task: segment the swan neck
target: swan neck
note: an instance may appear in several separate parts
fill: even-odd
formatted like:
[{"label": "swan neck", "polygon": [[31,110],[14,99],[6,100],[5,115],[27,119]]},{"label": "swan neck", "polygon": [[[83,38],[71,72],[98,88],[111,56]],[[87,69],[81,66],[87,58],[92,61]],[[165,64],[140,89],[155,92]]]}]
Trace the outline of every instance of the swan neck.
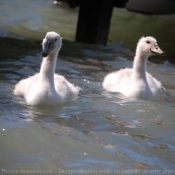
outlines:
[{"label": "swan neck", "polygon": [[52,52],[54,53],[50,53],[47,57],[44,57],[41,65],[40,74],[40,81],[48,82],[53,85],[54,85],[54,75],[55,71],[56,63],[58,52]]},{"label": "swan neck", "polygon": [[147,82],[146,77],[146,64],[148,56],[147,58],[146,56],[139,53],[136,53],[136,55],[134,59],[133,68],[133,79],[134,81],[143,80],[146,82]]}]

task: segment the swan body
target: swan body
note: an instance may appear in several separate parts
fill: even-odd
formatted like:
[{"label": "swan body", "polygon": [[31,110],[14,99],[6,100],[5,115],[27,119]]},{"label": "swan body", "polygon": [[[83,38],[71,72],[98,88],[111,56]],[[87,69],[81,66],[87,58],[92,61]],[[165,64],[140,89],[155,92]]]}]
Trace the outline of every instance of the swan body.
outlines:
[{"label": "swan body", "polygon": [[67,81],[64,77],[57,74],[55,74],[55,70],[56,62],[59,50],[61,49],[62,41],[60,35],[55,32],[48,32],[43,40],[43,41],[42,45],[43,49],[42,53],[43,59],[40,70],[40,72],[32,76],[22,80],[17,84],[15,86],[14,90],[14,94],[20,96],[24,97],[27,103],[34,106],[37,105],[55,105],[64,101],[67,99],[71,98],[73,96],[77,96],[79,91],[79,88],[74,86],[74,85]]},{"label": "swan body", "polygon": [[146,66],[147,58],[151,56],[152,55],[163,55],[165,54],[158,46],[156,39],[152,37],[142,37],[139,41],[137,45],[135,59],[134,57],[133,69],[126,68],[109,74],[104,78],[103,84],[103,88],[109,91],[114,92],[119,92],[126,96],[127,97],[139,98],[144,99],[154,99],[162,89],[162,85],[159,81],[146,71]]}]

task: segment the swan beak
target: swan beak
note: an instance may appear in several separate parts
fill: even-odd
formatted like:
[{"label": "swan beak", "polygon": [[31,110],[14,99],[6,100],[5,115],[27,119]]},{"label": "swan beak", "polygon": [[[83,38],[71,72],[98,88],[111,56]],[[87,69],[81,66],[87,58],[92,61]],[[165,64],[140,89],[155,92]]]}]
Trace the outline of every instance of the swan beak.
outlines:
[{"label": "swan beak", "polygon": [[156,45],[154,45],[150,48],[150,52],[154,55],[166,56],[164,55],[166,55],[165,52],[160,49],[158,45],[154,44]]},{"label": "swan beak", "polygon": [[52,46],[51,48],[52,44],[51,41],[47,41],[44,45],[44,47],[42,51],[42,55],[43,57],[47,57],[50,53],[52,50]]},{"label": "swan beak", "polygon": [[46,57],[50,54],[49,53],[45,48],[42,52],[42,56],[45,57]]}]

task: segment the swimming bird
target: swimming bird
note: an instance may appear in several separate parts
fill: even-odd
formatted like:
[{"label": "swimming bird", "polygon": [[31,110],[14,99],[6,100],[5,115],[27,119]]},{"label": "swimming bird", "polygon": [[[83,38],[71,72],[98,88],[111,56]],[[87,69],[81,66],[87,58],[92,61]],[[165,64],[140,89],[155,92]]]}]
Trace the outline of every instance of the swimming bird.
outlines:
[{"label": "swimming bird", "polygon": [[62,39],[58,33],[54,32],[48,32],[43,40],[42,45],[43,50],[42,51],[43,60],[40,68],[40,72],[32,76],[22,80],[17,84],[15,86],[14,90],[14,94],[20,96],[24,97],[26,101],[28,104],[33,106],[40,105],[55,105],[60,103],[66,100],[71,98],[73,96],[77,96],[79,91],[79,87],[75,87],[75,86],[65,79],[65,77],[57,74],[55,74],[55,68],[58,54],[61,48],[62,44]]},{"label": "swimming bird", "polygon": [[139,98],[144,99],[154,99],[163,88],[161,82],[160,82],[150,74],[146,71],[146,66],[147,58],[151,56],[152,55],[165,55],[165,54],[159,47],[155,38],[149,36],[147,37],[142,37],[137,44],[136,53],[133,64],[133,69],[126,68],[109,74],[104,78],[103,84],[103,88],[109,91],[114,92],[119,92],[126,96],[127,97]]}]

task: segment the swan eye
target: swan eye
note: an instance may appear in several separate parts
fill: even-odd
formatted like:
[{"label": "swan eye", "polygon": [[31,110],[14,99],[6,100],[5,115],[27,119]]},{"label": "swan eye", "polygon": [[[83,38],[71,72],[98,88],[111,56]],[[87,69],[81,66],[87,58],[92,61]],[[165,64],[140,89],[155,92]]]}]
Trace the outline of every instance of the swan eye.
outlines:
[{"label": "swan eye", "polygon": [[150,41],[146,41],[147,44],[150,44]]},{"label": "swan eye", "polygon": [[54,42],[58,40],[56,39],[55,39]]}]

